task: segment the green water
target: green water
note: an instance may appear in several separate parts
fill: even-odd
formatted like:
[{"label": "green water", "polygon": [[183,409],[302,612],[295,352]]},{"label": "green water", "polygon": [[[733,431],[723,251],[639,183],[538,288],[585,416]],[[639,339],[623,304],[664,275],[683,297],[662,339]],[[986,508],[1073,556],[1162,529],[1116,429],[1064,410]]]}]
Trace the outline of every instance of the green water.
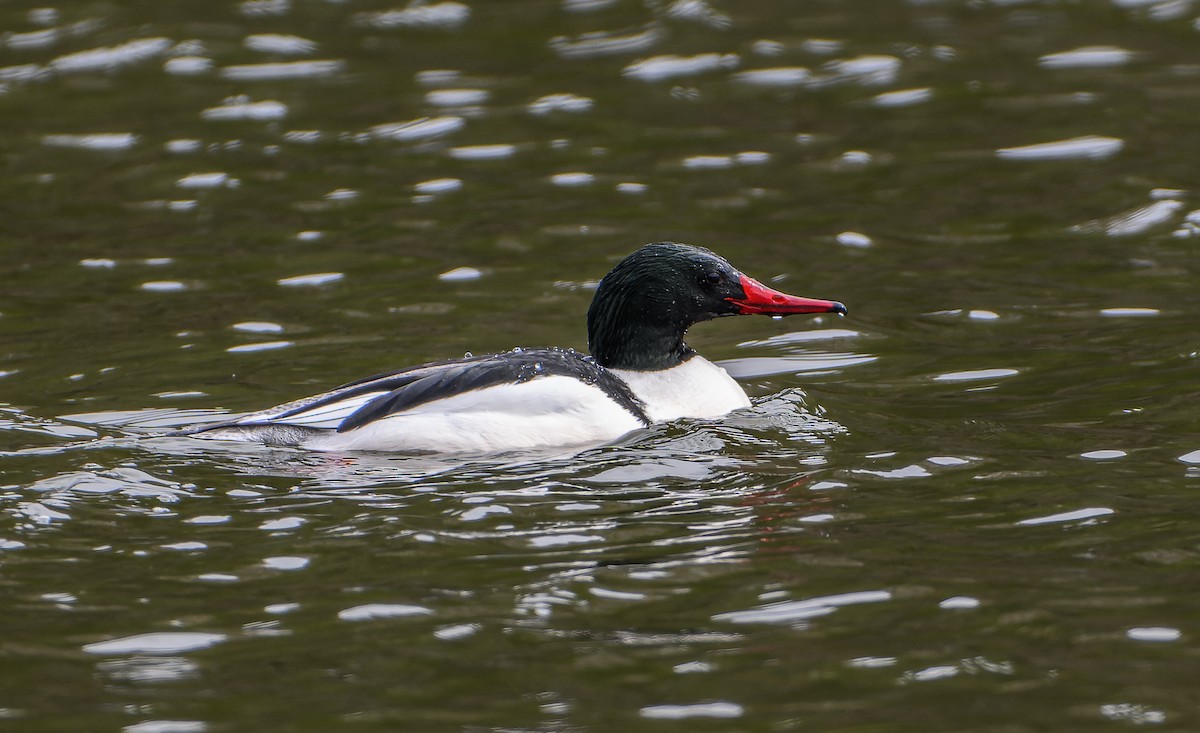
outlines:
[{"label": "green water", "polygon": [[[478,2],[410,7],[379,2],[179,2],[4,4],[0,40],[0,508],[0,729],[20,731],[990,731],[1196,730],[1199,415],[1196,172],[1200,167],[1200,8],[1185,2]],[[162,437],[164,429],[220,412],[258,409],[393,367],[520,346],[582,347],[592,284],[638,244],[667,239],[712,247],[749,274],[790,292],[846,302],[848,318],[729,319],[697,326],[688,343],[741,379],[757,405],[722,421],[667,424],[581,454],[477,460],[317,454]],[[428,118],[425,128],[380,127]]]}]

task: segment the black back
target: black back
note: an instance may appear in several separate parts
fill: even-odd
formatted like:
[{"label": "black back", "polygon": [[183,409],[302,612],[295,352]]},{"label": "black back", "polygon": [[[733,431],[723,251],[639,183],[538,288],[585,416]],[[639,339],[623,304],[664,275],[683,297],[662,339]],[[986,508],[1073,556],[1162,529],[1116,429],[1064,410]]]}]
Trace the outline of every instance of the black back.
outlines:
[{"label": "black back", "polygon": [[[640,400],[635,396],[626,383],[598,364],[595,360],[572,349],[540,348],[536,349],[516,349],[502,354],[467,358],[441,363],[435,368],[420,368],[399,373],[393,377],[400,382],[389,393],[373,399],[347,418],[338,429],[340,433],[359,427],[369,422],[437,400],[472,391],[503,384],[522,383],[541,377],[555,375],[572,377],[590,385],[596,386],[645,425],[650,423]],[[356,389],[370,391],[379,389],[378,383],[364,382]]]},{"label": "black back", "polygon": [[176,434],[191,434],[229,428],[252,430],[267,425],[287,425],[288,418],[365,394],[386,392],[360,406],[339,425],[338,432],[345,432],[390,415],[441,399],[501,384],[526,382],[540,377],[558,375],[571,377],[598,388],[645,425],[651,424],[642,403],[624,382],[588,356],[571,349],[538,348],[534,349],[517,349],[497,355],[472,356],[421,365],[356,380],[324,393],[287,403],[271,410],[259,420],[240,422],[236,420],[198,426],[181,431]]}]

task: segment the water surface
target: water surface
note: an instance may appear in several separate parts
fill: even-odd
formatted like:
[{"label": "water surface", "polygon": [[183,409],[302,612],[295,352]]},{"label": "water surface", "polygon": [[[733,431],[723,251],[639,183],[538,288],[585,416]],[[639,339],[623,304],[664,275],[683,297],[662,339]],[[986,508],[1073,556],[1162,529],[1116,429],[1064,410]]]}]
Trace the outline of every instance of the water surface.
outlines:
[{"label": "water surface", "polygon": [[[1195,728],[1195,490],[1200,479],[1196,338],[1199,9],[1187,2],[623,2],[424,3],[249,0],[240,3],[8,4],[0,11],[0,144],[4,286],[0,291],[0,573],[6,596],[0,719],[15,730],[632,730],[1013,731]],[[756,407],[718,422],[682,421],[586,451],[466,459],[320,454],[163,437],[167,428],[219,414],[257,409],[407,363],[526,346],[586,347],[583,320],[596,280],[638,244],[667,239],[711,246],[751,275],[786,291],[847,302],[849,318],[731,319],[699,325],[688,342],[743,381]]]}]

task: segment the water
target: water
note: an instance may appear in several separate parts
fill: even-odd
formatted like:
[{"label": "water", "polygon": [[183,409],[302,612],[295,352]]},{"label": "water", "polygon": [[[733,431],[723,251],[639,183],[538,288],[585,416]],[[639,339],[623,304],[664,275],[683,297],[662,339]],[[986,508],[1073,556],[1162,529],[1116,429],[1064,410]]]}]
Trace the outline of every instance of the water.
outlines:
[{"label": "water", "polygon": [[[12,730],[737,730],[1038,731],[1200,727],[1192,681],[1197,550],[1192,494],[1200,480],[1196,313],[1198,10],[1193,3],[571,2],[396,4],[255,0],[240,3],[8,4],[0,13],[0,130],[3,263],[0,348],[0,573],[6,597],[0,718]],[[481,459],[317,454],[162,437],[163,429],[225,412],[257,409],[403,364],[523,346],[585,347],[583,319],[596,279],[638,244],[663,238],[713,247],[751,275],[790,292],[845,301],[849,318],[729,319],[697,326],[689,343],[743,380],[757,407],[722,421],[661,425],[605,448]]]}]

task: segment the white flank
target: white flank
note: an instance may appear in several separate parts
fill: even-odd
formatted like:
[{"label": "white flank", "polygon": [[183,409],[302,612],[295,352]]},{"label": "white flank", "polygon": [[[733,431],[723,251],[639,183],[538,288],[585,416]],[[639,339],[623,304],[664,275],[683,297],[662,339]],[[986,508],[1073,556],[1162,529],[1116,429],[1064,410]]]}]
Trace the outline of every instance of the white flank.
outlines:
[{"label": "white flank", "polygon": [[625,381],[644,404],[649,418],[654,422],[667,421],[686,417],[699,418],[715,418],[751,404],[743,389],[723,368],[699,356],[694,356],[678,366],[660,371],[610,370]]},{"label": "white flank", "polygon": [[327,451],[365,450],[385,451],[490,452],[525,449],[554,445],[580,445],[610,441],[641,427],[640,421],[610,398],[600,389],[572,377],[553,375],[518,384],[506,384],[456,395],[417,406],[346,432],[317,436],[305,443],[308,448]]}]

